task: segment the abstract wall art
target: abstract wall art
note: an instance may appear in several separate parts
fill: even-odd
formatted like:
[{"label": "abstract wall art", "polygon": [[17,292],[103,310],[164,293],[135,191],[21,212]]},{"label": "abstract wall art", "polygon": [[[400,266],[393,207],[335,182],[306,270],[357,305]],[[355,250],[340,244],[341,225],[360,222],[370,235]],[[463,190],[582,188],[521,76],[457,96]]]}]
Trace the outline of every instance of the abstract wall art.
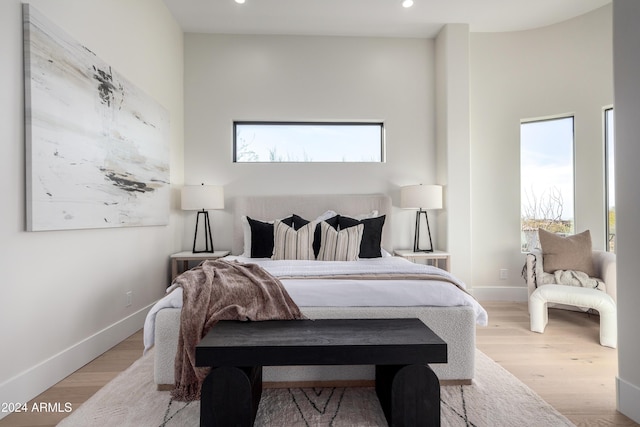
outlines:
[{"label": "abstract wall art", "polygon": [[23,10],[24,32],[26,181],[27,231],[158,225],[167,225],[169,216],[169,115],[167,110],[100,59],[88,48],[76,41],[32,7],[25,4]]}]

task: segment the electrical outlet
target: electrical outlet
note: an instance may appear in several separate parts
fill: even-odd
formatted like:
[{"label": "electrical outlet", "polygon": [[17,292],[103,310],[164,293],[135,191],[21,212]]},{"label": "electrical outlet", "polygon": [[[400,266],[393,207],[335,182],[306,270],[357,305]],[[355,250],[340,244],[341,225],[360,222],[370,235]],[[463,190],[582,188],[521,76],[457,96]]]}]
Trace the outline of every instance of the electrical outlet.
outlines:
[{"label": "electrical outlet", "polygon": [[128,291],[127,293],[126,291],[126,307],[130,307],[132,304],[132,291]]},{"label": "electrical outlet", "polygon": [[506,269],[500,269],[499,272],[499,276],[500,280],[507,280],[508,278],[508,270]]}]

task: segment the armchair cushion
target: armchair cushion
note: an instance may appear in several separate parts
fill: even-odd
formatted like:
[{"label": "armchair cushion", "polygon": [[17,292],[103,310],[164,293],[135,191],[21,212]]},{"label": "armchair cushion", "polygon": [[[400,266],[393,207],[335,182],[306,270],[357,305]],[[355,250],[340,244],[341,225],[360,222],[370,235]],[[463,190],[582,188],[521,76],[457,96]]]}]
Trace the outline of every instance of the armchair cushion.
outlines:
[{"label": "armchair cushion", "polygon": [[558,270],[571,270],[584,272],[590,277],[596,276],[596,272],[593,264],[591,236],[589,230],[583,232],[572,236],[564,237],[539,229],[538,231],[543,257],[543,270],[547,273],[553,273]]}]

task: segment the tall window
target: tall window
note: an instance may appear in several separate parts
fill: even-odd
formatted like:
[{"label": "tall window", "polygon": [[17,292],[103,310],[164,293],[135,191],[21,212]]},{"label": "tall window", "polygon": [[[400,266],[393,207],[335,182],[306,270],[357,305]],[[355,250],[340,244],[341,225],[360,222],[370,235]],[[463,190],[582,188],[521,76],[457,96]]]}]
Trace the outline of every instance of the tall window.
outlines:
[{"label": "tall window", "polygon": [[539,247],[537,232],[539,228],[552,232],[566,235],[574,233],[574,118],[571,116],[551,119],[525,121],[521,123],[521,234],[522,251],[526,251]]},{"label": "tall window", "polygon": [[345,123],[338,122],[234,122],[234,162],[384,162],[384,129],[382,123],[360,122]]},{"label": "tall window", "polygon": [[616,252],[616,223],[615,200],[615,179],[614,174],[615,170],[614,153],[614,147],[615,143],[614,134],[614,117],[613,108],[605,109],[605,168],[606,190],[606,199],[607,213],[606,218],[607,222],[606,226],[607,232],[607,251]]}]

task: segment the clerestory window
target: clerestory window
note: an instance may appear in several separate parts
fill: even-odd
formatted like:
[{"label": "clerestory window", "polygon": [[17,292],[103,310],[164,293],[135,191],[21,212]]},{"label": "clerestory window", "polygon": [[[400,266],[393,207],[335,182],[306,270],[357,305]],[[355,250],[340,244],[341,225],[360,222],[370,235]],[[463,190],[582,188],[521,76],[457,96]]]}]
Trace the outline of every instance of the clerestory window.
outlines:
[{"label": "clerestory window", "polygon": [[384,162],[384,127],[382,122],[261,122],[235,121],[233,128],[233,161],[240,163],[265,162]]}]

